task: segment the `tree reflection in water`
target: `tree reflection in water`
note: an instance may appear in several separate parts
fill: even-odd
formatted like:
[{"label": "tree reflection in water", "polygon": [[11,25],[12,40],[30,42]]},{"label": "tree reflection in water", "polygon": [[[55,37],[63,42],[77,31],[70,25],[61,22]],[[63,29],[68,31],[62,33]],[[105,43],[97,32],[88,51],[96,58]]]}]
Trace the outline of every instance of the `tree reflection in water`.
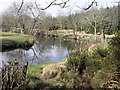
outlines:
[{"label": "tree reflection in water", "polygon": [[4,52],[0,53],[0,57],[3,57],[1,58],[0,59],[0,61],[4,61],[4,62],[13,60],[17,59],[18,60],[22,63],[21,64],[25,61],[28,61],[30,65],[31,64],[37,64],[45,62],[56,62],[66,57],[73,48],[75,48],[76,44],[72,42],[68,41],[58,40],[60,39],[55,40],[54,38],[45,38],[38,36],[40,37],[35,37],[39,39],[36,40],[36,42],[32,48],[27,51],[21,49],[13,50],[15,51]]}]

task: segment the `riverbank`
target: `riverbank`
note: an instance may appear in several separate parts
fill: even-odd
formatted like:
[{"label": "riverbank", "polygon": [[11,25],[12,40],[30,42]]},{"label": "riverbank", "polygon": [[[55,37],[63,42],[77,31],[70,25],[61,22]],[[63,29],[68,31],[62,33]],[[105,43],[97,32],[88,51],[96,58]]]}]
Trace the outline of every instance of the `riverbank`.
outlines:
[{"label": "riverbank", "polygon": [[116,62],[117,61],[113,60],[110,59],[115,57],[113,56],[115,55],[111,54],[111,48],[107,47],[99,47],[97,48],[91,52],[92,51],[84,51],[80,52],[79,50],[73,50],[67,58],[59,62],[55,63],[53,62],[36,65],[30,65],[28,68],[28,77],[30,80],[29,85],[28,83],[28,88],[40,89],[57,88],[74,88],[87,89],[85,88],[94,89],[100,88],[102,89],[106,88],[107,89],[112,89],[117,88],[115,89],[120,89],[120,83],[119,72],[115,69],[118,69],[115,67],[119,67]]},{"label": "riverbank", "polygon": [[[30,82],[29,83],[27,88],[39,89],[58,88],[82,88],[80,89],[89,88],[116,88],[120,89],[120,87],[119,80],[120,82],[118,69],[119,63],[118,65],[119,57],[115,57],[119,55],[118,50],[120,50],[118,46],[119,44],[119,39],[113,38],[109,46],[103,47],[104,46],[99,46],[99,47],[91,51],[83,50],[80,51],[79,49],[75,50],[72,51],[67,58],[59,62],[52,62],[35,65],[29,65],[27,71],[27,77],[28,77]],[[115,41],[113,40],[117,40],[116,44],[113,43]],[[112,46],[112,42],[113,44]],[[85,44],[84,45],[85,47]]]},{"label": "riverbank", "polygon": [[[88,34],[83,31],[79,31],[69,30],[55,30],[51,31],[47,31],[43,32],[43,35],[50,37],[62,38],[70,40],[79,40],[79,38],[83,38],[92,39],[92,37],[95,37],[94,34]],[[105,34],[106,39],[108,39],[114,36],[115,35],[109,35]],[[97,38],[101,38],[103,36],[99,34],[96,35]]]},{"label": "riverbank", "polygon": [[20,48],[27,50],[31,47],[34,43],[35,38],[29,35],[15,33],[5,32],[0,32],[0,45],[1,49],[0,50],[2,52],[11,50],[15,49]]},{"label": "riverbank", "polygon": [[[65,84],[65,81],[64,83],[61,81],[57,79],[60,79],[60,76],[65,72],[66,68],[65,66],[67,62],[67,59],[66,58],[58,62],[50,62],[37,65],[30,65],[28,68],[28,72],[27,76],[30,80],[29,84],[28,85],[29,88],[35,88],[33,89],[37,88],[38,90],[38,88],[42,89],[51,88],[60,88],[61,86],[61,89],[64,85],[62,84]],[[61,83],[62,85],[60,85]]]}]

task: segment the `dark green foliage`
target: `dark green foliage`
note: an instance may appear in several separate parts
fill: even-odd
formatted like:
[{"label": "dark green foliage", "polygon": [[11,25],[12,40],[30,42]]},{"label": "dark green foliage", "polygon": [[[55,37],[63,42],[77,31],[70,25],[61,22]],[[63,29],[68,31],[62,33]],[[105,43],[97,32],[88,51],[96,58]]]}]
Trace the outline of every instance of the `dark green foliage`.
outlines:
[{"label": "dark green foliage", "polygon": [[109,49],[110,47],[110,51],[112,54],[112,59],[114,60],[114,64],[115,62],[118,67],[119,72],[120,70],[120,30],[118,30],[115,35],[116,36],[112,38],[109,43],[110,44]]},{"label": "dark green foliage", "polygon": [[[100,61],[100,64],[101,68],[96,72],[94,76],[91,80],[91,85],[96,88],[118,88],[116,89],[120,88],[120,77],[119,79],[120,73],[119,74],[120,70],[120,38],[119,34],[120,36],[120,31],[118,31],[115,35],[115,37],[111,38],[111,40],[109,42],[109,46],[105,49],[101,49],[99,50],[98,48],[97,52],[100,54],[98,55],[102,56],[101,59],[100,58],[100,57],[98,57]],[[102,53],[102,55],[101,55],[101,51]]]},{"label": "dark green foliage", "polygon": [[100,59],[107,56],[108,54],[108,48],[106,47],[102,47],[100,46],[92,52],[92,58],[96,59],[94,58],[99,59]]},{"label": "dark green foliage", "polygon": [[72,70],[78,72],[80,74],[84,73],[83,72],[83,70],[85,70],[89,72],[93,72],[92,73],[96,72],[101,69],[101,63],[103,60],[108,54],[108,49],[107,48],[99,47],[98,48],[94,50],[94,51],[90,53],[91,52],[84,51],[80,52],[79,50],[73,50],[70,54],[68,58],[68,61],[67,66],[68,70]]},{"label": "dark green foliage", "polygon": [[[110,87],[114,88],[118,88],[120,87],[119,83],[118,85],[120,78],[119,80],[119,75],[113,74],[117,72],[118,72],[120,63],[119,62],[119,58],[120,52],[119,54],[120,49],[118,49],[120,44],[118,43],[120,39],[114,39],[112,38],[110,42],[111,42],[109,46],[107,47],[99,47],[94,50],[91,52],[84,51],[80,52],[79,50],[73,50],[70,54],[68,58],[68,61],[67,66],[68,70],[74,71],[74,72],[78,74],[80,81],[79,83],[83,82],[81,83],[85,84],[84,83],[87,84],[85,85],[90,87],[92,86],[94,88],[106,88]],[[86,80],[88,82],[86,83],[85,82]],[[118,37],[113,37],[116,38]],[[111,84],[112,82],[112,86]],[[79,85],[78,83],[77,85]],[[117,44],[114,44],[115,43]]]},{"label": "dark green foliage", "polygon": [[106,78],[106,73],[100,70],[99,70],[91,80],[91,83],[92,87],[97,88],[102,88],[100,87],[101,85],[102,82],[103,84],[102,80],[105,76]]},{"label": "dark green foliage", "polygon": [[86,69],[86,62],[88,58],[88,53],[86,51],[80,52],[79,50],[75,50],[73,51],[72,51],[68,58],[67,68],[70,70],[72,70],[78,73],[78,74],[82,74],[84,69]]},{"label": "dark green foliage", "polygon": [[23,67],[19,67],[18,65],[19,63],[16,59],[15,61],[9,62],[6,64],[3,63],[3,66],[1,71],[2,75],[2,89],[4,90],[16,88],[21,89],[19,88],[24,88],[25,89],[29,81],[26,76],[27,72],[28,62],[25,63]]},{"label": "dark green foliage", "polygon": [[95,59],[91,59],[86,62],[86,67],[87,65],[85,72],[88,73],[94,73],[101,69],[101,66],[99,61]]}]

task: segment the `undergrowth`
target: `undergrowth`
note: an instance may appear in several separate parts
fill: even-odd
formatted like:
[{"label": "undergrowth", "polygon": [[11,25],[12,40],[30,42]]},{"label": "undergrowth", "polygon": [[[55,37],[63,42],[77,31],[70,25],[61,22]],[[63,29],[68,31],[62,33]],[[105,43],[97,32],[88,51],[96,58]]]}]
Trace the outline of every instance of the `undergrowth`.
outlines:
[{"label": "undergrowth", "polygon": [[[58,63],[51,64],[34,66],[34,65],[29,66],[28,71],[28,76],[30,80],[30,83],[28,84],[34,85],[33,87],[37,88],[37,87],[46,89],[44,88],[78,88],[82,89],[89,88],[97,88],[95,89],[103,88],[107,88],[120,89],[120,61],[119,63],[120,57],[119,59],[120,51],[120,32],[119,32],[109,41],[109,45],[106,47],[99,46],[99,47],[90,52],[91,51],[87,51],[83,50],[84,51],[77,50],[73,50],[69,55],[67,58],[67,60],[66,64],[63,64],[61,63],[66,61],[62,61]],[[40,76],[43,74],[43,69],[49,69],[50,72],[50,67],[54,66],[54,68],[50,74],[51,75],[53,75],[53,73],[56,73],[56,75],[50,78],[45,78],[45,79]],[[65,69],[63,65],[65,65],[66,68]],[[54,65],[58,65],[61,67],[56,66]],[[61,72],[59,70],[63,70]],[[59,72],[61,73],[59,74],[58,74]],[[36,84],[33,83],[35,82]],[[62,64],[62,68],[61,66]],[[48,65],[48,68],[47,67]],[[59,71],[56,71],[57,70]],[[63,71],[65,72],[62,72]]]}]

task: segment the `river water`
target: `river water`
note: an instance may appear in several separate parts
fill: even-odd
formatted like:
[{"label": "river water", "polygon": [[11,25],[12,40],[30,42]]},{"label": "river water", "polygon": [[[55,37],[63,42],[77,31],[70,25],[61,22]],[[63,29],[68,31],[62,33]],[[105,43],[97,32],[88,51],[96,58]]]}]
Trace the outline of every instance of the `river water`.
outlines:
[{"label": "river water", "polygon": [[2,66],[2,61],[6,62],[9,61],[15,60],[15,59],[22,63],[22,62],[27,61],[30,63],[28,64],[38,64],[46,62],[57,62],[65,58],[70,52],[72,50],[78,47],[78,45],[74,40],[72,43],[72,41],[57,39],[50,37],[48,38],[47,36],[47,38],[39,36],[36,37],[36,41],[35,43],[28,51],[21,49],[17,49],[12,51],[4,52],[0,52],[0,66]]}]

